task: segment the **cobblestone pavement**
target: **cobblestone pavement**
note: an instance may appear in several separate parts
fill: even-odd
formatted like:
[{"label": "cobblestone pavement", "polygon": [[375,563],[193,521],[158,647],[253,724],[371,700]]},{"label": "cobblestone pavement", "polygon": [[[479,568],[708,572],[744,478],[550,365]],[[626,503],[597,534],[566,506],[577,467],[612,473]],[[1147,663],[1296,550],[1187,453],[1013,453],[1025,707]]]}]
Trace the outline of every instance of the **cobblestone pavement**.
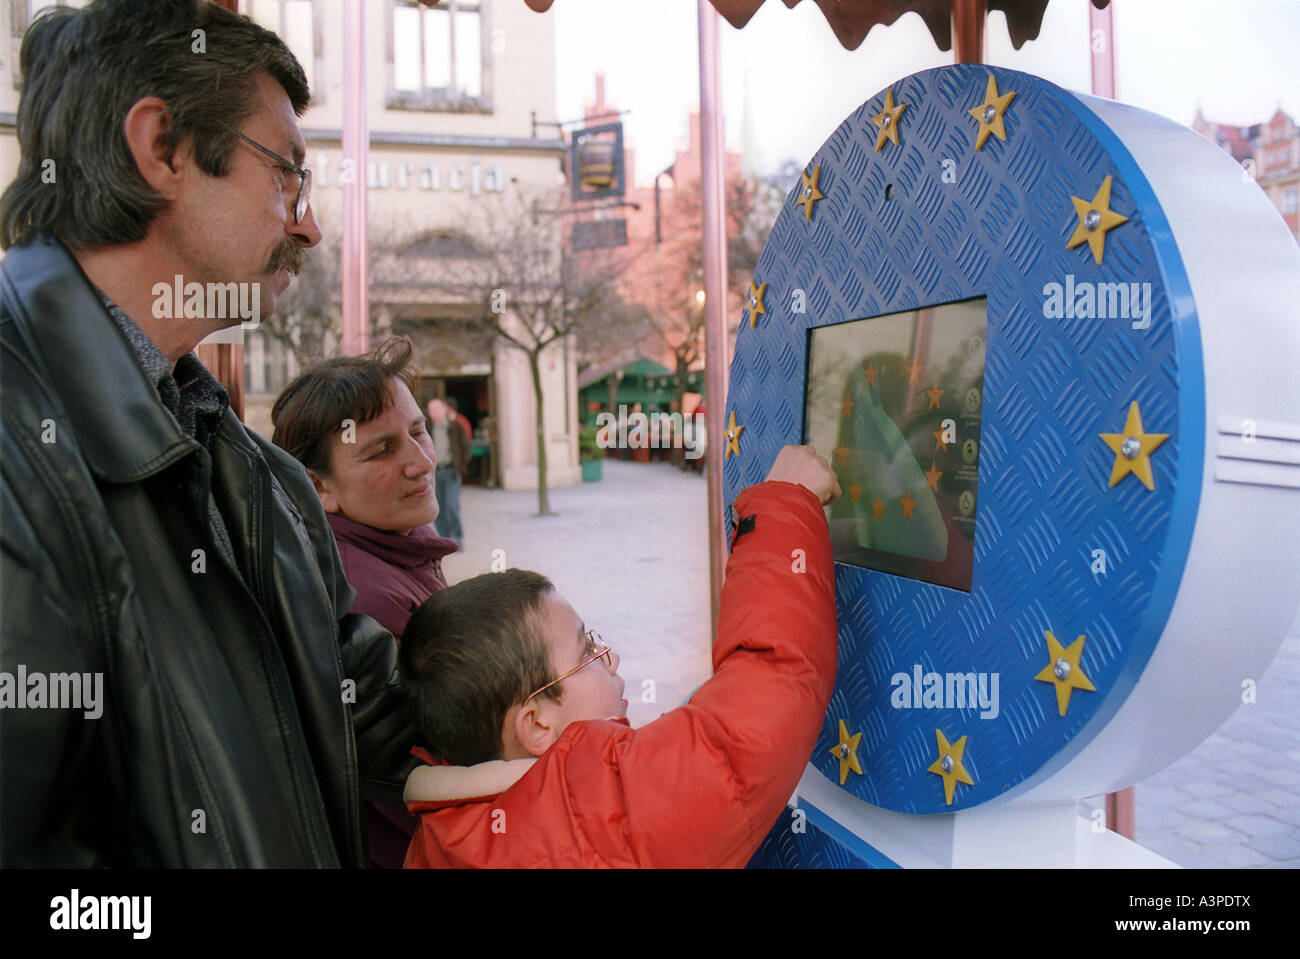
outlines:
[{"label": "cobblestone pavement", "polygon": [[[467,548],[443,562],[451,583],[491,570],[494,550],[504,550],[505,565],[537,570],[551,578],[562,596],[620,652],[632,724],[641,725],[685,701],[711,674],[707,545],[707,493],[703,475],[685,473],[665,463],[638,464],[606,459],[602,481],[550,492],[555,517],[537,518],[537,493],[464,488],[461,505]],[[1220,730],[1178,762],[1135,786],[1137,842],[1186,867],[1300,867],[1300,625],[1299,621],[1257,685],[1257,702],[1240,706]],[[1080,804],[1084,810],[1101,804],[1097,796]]]},{"label": "cobblestone pavement", "polygon": [[1257,684],[1255,704],[1243,704],[1216,733],[1178,762],[1135,786],[1136,840],[1184,867],[1300,867],[1300,624],[1296,625]]}]

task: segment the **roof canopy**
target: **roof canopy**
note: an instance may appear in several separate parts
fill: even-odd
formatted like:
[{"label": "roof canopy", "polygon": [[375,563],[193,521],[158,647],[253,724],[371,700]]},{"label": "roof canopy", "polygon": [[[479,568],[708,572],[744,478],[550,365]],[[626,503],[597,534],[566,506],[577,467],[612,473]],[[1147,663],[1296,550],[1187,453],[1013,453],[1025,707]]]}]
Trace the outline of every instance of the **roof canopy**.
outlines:
[{"label": "roof canopy", "polygon": [[[952,49],[952,9],[955,3],[962,7],[962,0],[811,0],[821,9],[837,39],[846,49],[853,50],[860,46],[869,31],[877,24],[891,25],[906,12],[915,12],[924,20],[938,47],[944,51]],[[974,0],[972,6],[984,5],[987,10],[1001,10],[1005,14],[1013,47],[1017,49],[1038,36],[1048,0],[985,0]],[[766,0],[709,0],[719,13],[736,29],[743,28]],[[523,0],[533,11],[544,12],[550,9],[555,0]],[[1105,8],[1111,0],[1090,0],[1095,8]],[[801,0],[780,0],[790,9]],[[659,3],[663,0],[645,0],[648,10],[650,3]]]}]

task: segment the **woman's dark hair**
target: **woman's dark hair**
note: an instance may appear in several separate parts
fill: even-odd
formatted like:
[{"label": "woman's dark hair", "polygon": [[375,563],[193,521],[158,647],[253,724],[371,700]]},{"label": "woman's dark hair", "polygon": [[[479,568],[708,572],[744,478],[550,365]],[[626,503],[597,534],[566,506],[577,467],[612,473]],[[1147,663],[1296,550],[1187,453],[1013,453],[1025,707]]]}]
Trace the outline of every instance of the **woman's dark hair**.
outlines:
[{"label": "woman's dark hair", "polygon": [[0,198],[0,247],[26,243],[39,232],[57,237],[73,249],[140,241],[166,202],[142,177],[126,141],[122,124],[131,107],[143,97],[157,96],[168,104],[167,144],[171,152],[190,141],[198,167],[217,178],[228,174],[236,139],[232,133],[261,108],[257,76],[267,73],[283,87],[297,116],[308,106],[309,90],[303,69],[280,38],[247,18],[202,0],[96,0],[80,10],[61,6],[42,12],[25,32],[20,55],[22,86],[16,126],[21,153],[18,174]]},{"label": "woman's dark hair", "polygon": [[[504,716],[510,708],[554,680],[549,648],[540,620],[542,597],[554,588],[548,578],[531,571],[511,569],[504,572],[483,574],[437,592],[419,607],[406,626],[399,652],[403,686],[411,701],[418,729],[426,747],[455,765],[470,765],[501,757]],[[542,692],[542,698],[561,699],[561,684]]]},{"label": "woman's dark hair", "polygon": [[412,364],[414,348],[408,336],[389,338],[368,355],[338,357],[324,361],[299,374],[276,399],[271,414],[273,429],[272,442],[299,460],[305,467],[322,476],[330,475],[330,437],[344,429],[344,419],[360,426],[383,414],[392,404],[389,382],[395,377],[401,380],[414,396],[419,386],[419,372]]}]

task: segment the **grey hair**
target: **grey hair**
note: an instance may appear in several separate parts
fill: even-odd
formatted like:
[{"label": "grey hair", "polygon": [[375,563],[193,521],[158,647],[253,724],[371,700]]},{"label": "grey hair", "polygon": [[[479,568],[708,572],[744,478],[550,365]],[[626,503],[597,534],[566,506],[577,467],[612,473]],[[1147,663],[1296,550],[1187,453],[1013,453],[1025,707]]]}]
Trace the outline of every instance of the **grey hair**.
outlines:
[{"label": "grey hair", "polygon": [[283,87],[297,116],[307,108],[310,92],[301,66],[278,35],[207,0],[96,0],[81,10],[64,7],[47,9],[32,22],[24,37],[20,55],[22,90],[16,126],[22,156],[17,176],[0,197],[0,247],[26,243],[39,234],[55,236],[74,249],[140,241],[166,202],[141,176],[124,136],[123,122],[132,105],[153,95],[166,102],[169,122],[166,140],[171,155],[188,140],[200,169],[212,176],[227,176],[236,140],[227,128],[238,128],[259,110],[258,75],[267,73]]}]

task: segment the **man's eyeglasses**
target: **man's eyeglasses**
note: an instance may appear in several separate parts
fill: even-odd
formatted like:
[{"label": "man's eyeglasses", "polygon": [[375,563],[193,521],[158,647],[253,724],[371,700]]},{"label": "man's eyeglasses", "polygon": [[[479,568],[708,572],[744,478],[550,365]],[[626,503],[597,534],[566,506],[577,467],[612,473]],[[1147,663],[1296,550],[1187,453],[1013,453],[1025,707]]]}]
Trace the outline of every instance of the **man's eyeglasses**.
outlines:
[{"label": "man's eyeglasses", "polygon": [[296,165],[236,130],[231,127],[226,127],[230,132],[262,153],[275,161],[284,169],[298,176],[299,180],[299,185],[293,208],[294,219],[296,224],[301,223],[306,214],[310,199],[311,185],[311,171]]},{"label": "man's eyeglasses", "polygon": [[530,694],[524,701],[524,705],[537,696],[551,687],[561,682],[597,660],[602,660],[606,668],[612,668],[612,648],[604,643],[599,633],[592,629],[588,629],[585,634],[590,647],[594,648],[594,654],[582,661],[578,666]]}]

